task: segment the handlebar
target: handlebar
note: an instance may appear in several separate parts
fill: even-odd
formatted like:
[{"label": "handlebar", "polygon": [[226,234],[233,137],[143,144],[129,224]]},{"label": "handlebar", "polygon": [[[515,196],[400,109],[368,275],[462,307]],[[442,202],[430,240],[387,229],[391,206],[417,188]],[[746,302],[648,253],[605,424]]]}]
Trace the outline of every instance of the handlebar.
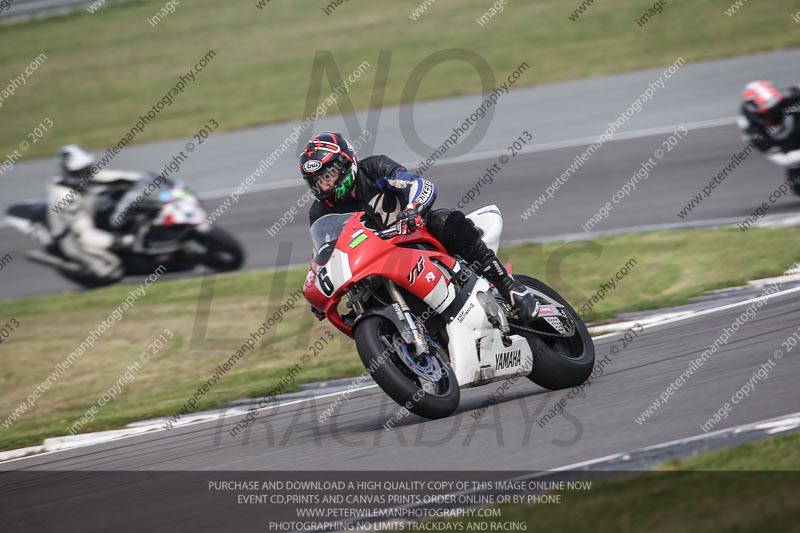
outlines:
[{"label": "handlebar", "polygon": [[405,235],[413,233],[419,230],[422,226],[417,226],[411,231],[404,233],[399,230],[400,225],[399,223],[385,230],[377,231],[375,233],[378,237],[382,239],[386,239],[394,237],[400,235]]},{"label": "handlebar", "polygon": [[378,237],[382,239],[387,239],[399,235],[400,231],[398,229],[396,225],[385,230],[377,231],[375,232]]},{"label": "handlebar", "polygon": [[387,239],[395,236],[402,235],[410,234],[414,232],[419,230],[425,224],[424,220],[418,223],[411,227],[411,231],[402,232],[402,229],[404,226],[402,222],[398,221],[392,226],[384,230],[376,231],[374,232],[379,238],[383,239]]}]

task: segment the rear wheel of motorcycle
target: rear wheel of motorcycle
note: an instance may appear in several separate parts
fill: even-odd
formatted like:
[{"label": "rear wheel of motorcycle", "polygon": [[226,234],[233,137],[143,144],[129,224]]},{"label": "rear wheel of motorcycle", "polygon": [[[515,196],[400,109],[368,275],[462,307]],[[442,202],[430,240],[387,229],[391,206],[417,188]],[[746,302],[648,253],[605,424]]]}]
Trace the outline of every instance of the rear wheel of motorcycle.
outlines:
[{"label": "rear wheel of motorcycle", "polygon": [[201,240],[207,246],[208,250],[206,257],[203,262],[207,266],[219,272],[239,270],[244,262],[244,251],[238,241],[226,231],[222,228],[217,226],[212,226],[210,232],[201,236]]},{"label": "rear wheel of motorcycle", "polygon": [[373,316],[365,319],[356,327],[355,334],[356,347],[362,362],[381,389],[397,403],[416,415],[430,419],[444,418],[452,414],[459,405],[460,393],[456,378],[448,362],[440,350],[431,357],[436,357],[443,370],[442,378],[435,383],[427,382],[412,371],[400,360],[398,354],[385,346],[385,340],[399,334],[395,326],[388,319],[378,316]]},{"label": "rear wheel of motorcycle", "polygon": [[523,275],[514,275],[515,280],[543,293],[564,306],[564,310],[575,324],[575,333],[570,338],[535,335],[512,327],[512,332],[525,336],[528,340],[534,357],[533,369],[528,376],[535,384],[550,390],[556,390],[574,387],[584,383],[590,376],[594,367],[595,357],[595,347],[586,326],[571,306],[554,290],[539,280]]},{"label": "rear wheel of motorcycle", "polygon": [[119,280],[111,278],[99,278],[91,275],[79,273],[62,269],[57,269],[60,275],[72,282],[82,286],[87,289],[91,289],[103,287],[115,284]]}]

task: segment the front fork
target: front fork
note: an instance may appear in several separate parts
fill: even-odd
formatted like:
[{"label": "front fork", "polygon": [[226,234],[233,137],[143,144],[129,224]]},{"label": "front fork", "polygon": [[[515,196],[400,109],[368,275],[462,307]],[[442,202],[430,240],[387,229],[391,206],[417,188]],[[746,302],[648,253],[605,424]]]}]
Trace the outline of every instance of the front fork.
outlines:
[{"label": "front fork", "polygon": [[415,345],[417,357],[427,354],[428,350],[424,335],[419,329],[412,313],[403,296],[395,284],[390,280],[384,278],[384,284],[392,301],[398,304],[405,320],[413,336],[413,344]]}]

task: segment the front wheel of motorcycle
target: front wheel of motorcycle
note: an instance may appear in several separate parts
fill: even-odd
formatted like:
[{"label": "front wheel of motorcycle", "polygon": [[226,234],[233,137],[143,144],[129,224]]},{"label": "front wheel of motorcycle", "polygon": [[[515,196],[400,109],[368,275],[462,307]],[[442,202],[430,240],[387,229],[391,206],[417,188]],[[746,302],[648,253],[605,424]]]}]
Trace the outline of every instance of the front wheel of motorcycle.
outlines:
[{"label": "front wheel of motorcycle", "polygon": [[202,262],[207,266],[220,272],[234,271],[240,269],[244,261],[244,250],[236,239],[221,227],[213,226],[207,234],[203,234],[200,239],[207,248],[206,258]]},{"label": "front wheel of motorcycle", "polygon": [[355,334],[356,347],[362,362],[381,389],[397,403],[416,415],[430,419],[437,419],[446,417],[453,413],[460,403],[460,393],[458,383],[441,346],[431,343],[431,352],[422,359],[412,356],[413,348],[403,342],[399,332],[392,322],[381,316],[366,317],[356,328]]},{"label": "front wheel of motorcycle", "polygon": [[[577,386],[585,382],[590,376],[593,370],[595,361],[595,348],[591,337],[584,323],[571,306],[554,290],[539,280],[523,275],[513,275],[516,280],[562,305],[567,318],[574,327],[570,336],[557,336],[555,330],[546,326],[543,319],[536,319],[525,327],[520,327],[514,321],[509,320],[512,332],[526,337],[533,353],[534,363],[528,378],[541,387],[551,390],[565,389]],[[549,329],[554,335],[540,335],[530,332],[529,329],[539,329],[544,332]]]}]

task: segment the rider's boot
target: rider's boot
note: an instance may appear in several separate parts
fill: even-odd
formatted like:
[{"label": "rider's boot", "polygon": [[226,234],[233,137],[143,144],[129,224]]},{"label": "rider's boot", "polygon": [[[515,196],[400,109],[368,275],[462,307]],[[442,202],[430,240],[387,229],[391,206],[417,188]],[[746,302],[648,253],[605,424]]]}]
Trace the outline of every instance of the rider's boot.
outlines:
[{"label": "rider's boot", "polygon": [[464,252],[463,256],[474,270],[482,275],[494,285],[512,306],[520,320],[527,321],[537,317],[539,309],[539,303],[531,290],[523,284],[517,281],[509,274],[493,251],[487,247],[482,240],[479,240]]}]

